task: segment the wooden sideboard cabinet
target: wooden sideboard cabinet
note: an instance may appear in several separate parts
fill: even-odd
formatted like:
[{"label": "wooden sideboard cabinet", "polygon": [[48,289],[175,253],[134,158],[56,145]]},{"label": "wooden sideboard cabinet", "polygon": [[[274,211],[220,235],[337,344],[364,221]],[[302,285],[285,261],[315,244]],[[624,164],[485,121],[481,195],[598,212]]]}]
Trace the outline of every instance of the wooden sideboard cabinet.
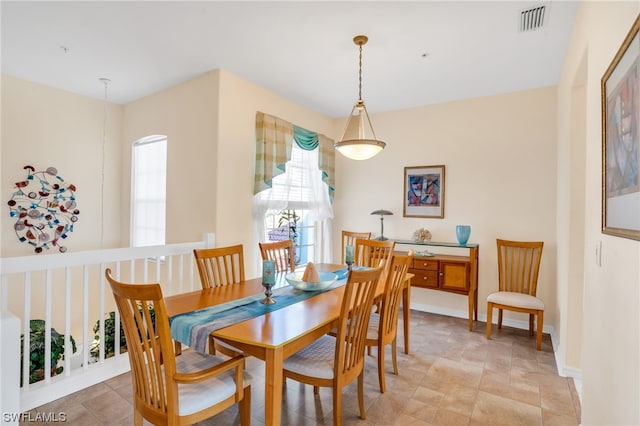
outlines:
[{"label": "wooden sideboard cabinet", "polygon": [[420,256],[420,251],[414,247],[415,254],[412,267],[408,271],[414,275],[411,281],[411,286],[428,289],[451,292],[463,295],[467,295],[469,312],[469,331],[473,330],[473,320],[477,321],[478,305],[477,283],[478,277],[478,256],[479,246],[475,244],[460,245],[456,243],[427,242],[421,243],[405,240],[395,240],[397,249],[404,245],[417,246],[446,247],[467,250],[468,256],[458,255],[437,254],[429,256]]}]

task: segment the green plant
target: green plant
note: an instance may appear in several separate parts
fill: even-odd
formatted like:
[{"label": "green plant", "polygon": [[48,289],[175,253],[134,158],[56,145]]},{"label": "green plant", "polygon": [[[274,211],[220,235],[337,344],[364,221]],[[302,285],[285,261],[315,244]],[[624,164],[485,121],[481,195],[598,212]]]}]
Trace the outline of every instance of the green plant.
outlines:
[{"label": "green plant", "polygon": [[[114,356],[115,350],[115,311],[111,311],[108,315],[104,322],[105,359]],[[90,347],[90,355],[95,359],[99,359],[100,339],[99,332],[100,322],[98,319],[95,324],[92,330],[95,333],[93,342]],[[123,327],[120,326],[120,353],[126,352],[127,346]]]},{"label": "green plant", "polygon": [[[109,313],[104,321],[104,332],[105,354],[105,359],[114,356],[115,352],[115,329],[116,325],[115,318],[115,311],[108,312]],[[95,359],[99,359],[100,341],[100,337],[99,333],[100,321],[98,320],[94,325],[93,330],[94,334],[94,341],[90,347],[90,355]],[[127,347],[124,329],[121,325],[119,334],[120,338],[120,353],[123,353],[127,351]],[[151,306],[150,311],[152,322],[155,326],[155,312]]]},{"label": "green plant", "polygon": [[[45,321],[40,319],[32,319],[30,322],[29,373],[29,383],[33,383],[44,379],[45,357],[45,336],[46,332],[45,325]],[[59,374],[63,371],[63,367],[57,365],[59,360],[64,359],[65,343],[65,335],[59,333],[53,328],[51,328],[51,362],[50,367],[51,371],[51,375]],[[21,335],[21,359],[24,360],[24,335]],[[70,335],[70,342],[72,346],[72,351],[74,354],[77,350],[74,338]],[[22,372],[23,371],[21,367],[21,386],[23,381]]]},{"label": "green plant", "polygon": [[281,228],[287,227],[289,236],[289,239],[291,239],[295,245],[297,240],[298,234],[297,229],[297,225],[300,219],[295,210],[282,210],[280,213],[278,225]]}]

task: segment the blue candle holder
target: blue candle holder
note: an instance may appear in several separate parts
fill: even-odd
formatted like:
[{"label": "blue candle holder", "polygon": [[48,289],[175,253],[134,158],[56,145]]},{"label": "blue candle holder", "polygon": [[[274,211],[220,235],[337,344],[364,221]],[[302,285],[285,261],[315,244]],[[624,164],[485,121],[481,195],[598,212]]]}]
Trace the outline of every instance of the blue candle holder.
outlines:
[{"label": "blue candle holder", "polygon": [[352,245],[349,245],[345,246],[345,262],[348,266],[348,270],[351,271],[352,266],[354,262],[354,246]]},{"label": "blue candle holder", "polygon": [[262,284],[265,289],[265,298],[261,300],[261,304],[272,304],[276,303],[276,300],[272,298],[272,288],[275,284],[275,260],[264,260],[263,265]]}]

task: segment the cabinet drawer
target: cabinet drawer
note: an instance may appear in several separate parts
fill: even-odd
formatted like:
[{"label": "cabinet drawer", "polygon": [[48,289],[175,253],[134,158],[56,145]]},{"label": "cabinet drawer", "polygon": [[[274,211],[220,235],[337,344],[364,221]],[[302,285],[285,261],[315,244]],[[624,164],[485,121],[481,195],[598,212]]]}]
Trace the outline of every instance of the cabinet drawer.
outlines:
[{"label": "cabinet drawer", "polygon": [[416,269],[436,271],[438,270],[438,261],[434,259],[414,258],[413,263],[413,268]]},{"label": "cabinet drawer", "polygon": [[433,271],[421,269],[410,269],[409,272],[415,274],[411,281],[411,285],[416,287],[429,288],[438,288],[438,271]]}]

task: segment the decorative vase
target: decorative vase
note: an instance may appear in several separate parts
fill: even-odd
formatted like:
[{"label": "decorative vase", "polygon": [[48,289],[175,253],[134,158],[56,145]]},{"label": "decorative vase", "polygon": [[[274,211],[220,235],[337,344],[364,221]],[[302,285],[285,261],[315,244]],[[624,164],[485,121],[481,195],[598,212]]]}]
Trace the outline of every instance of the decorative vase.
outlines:
[{"label": "decorative vase", "polygon": [[471,228],[469,225],[457,225],[456,228],[456,236],[460,245],[466,245],[468,241],[470,236]]}]

